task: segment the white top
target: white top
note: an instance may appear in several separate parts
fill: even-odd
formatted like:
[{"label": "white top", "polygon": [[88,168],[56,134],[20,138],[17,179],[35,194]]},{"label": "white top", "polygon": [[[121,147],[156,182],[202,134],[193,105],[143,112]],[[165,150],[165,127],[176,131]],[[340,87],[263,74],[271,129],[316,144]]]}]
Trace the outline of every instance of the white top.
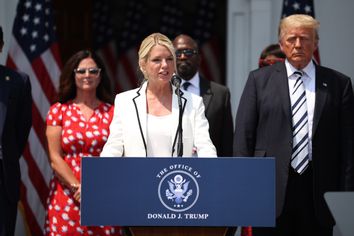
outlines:
[{"label": "white top", "polygon": [[172,122],[172,116],[171,114],[163,116],[156,116],[149,114],[147,116],[147,153],[149,157],[171,157],[172,153],[172,147],[171,128],[170,126]]},{"label": "white top", "polygon": [[[313,122],[315,103],[315,67],[312,61],[310,61],[310,62],[305,68],[301,70],[303,73],[302,79],[304,84],[306,95],[307,108],[308,116],[309,138],[309,156],[311,161],[312,159],[312,134]],[[299,70],[295,69],[286,59],[285,63],[287,71],[287,75],[289,79],[289,84],[288,82],[289,88],[289,94],[292,91],[297,77],[293,76],[294,72]]]},{"label": "white top", "polygon": [[[107,141],[103,148],[100,156],[105,157],[147,157],[147,151],[147,114],[146,95],[147,81],[141,87],[118,94],[115,99],[114,115],[110,127],[110,133]],[[205,110],[202,98],[189,92],[182,93],[182,104],[184,107],[184,111],[182,119],[183,137],[183,157],[191,157],[195,156],[202,157],[217,157],[216,151],[215,147],[211,141],[209,134],[209,125],[204,113]],[[170,133],[170,141],[172,146],[176,135],[179,121],[179,111],[178,98],[175,92],[172,95],[172,109],[171,118],[167,128]],[[172,156],[177,156],[177,148],[176,147]],[[173,92],[177,88],[172,86]],[[159,128],[164,126],[158,124]]]}]

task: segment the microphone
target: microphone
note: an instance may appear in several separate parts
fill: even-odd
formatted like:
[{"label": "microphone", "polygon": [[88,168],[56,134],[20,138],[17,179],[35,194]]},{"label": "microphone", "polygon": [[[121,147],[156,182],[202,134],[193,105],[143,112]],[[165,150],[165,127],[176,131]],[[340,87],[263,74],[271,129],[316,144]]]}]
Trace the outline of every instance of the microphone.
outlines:
[{"label": "microphone", "polygon": [[180,88],[181,82],[182,81],[180,76],[179,76],[176,74],[174,74],[171,79],[171,82],[175,87]]}]

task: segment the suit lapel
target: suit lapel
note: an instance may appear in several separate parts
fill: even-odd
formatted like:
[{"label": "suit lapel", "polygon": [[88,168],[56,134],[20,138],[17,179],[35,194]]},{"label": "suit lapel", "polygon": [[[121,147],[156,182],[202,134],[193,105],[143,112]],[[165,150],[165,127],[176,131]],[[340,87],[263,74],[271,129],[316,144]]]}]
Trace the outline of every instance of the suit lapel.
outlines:
[{"label": "suit lapel", "polygon": [[330,86],[329,81],[322,69],[318,66],[316,66],[316,78],[315,76],[316,82],[316,90],[315,107],[313,120],[312,137],[314,137],[318,124],[319,121],[324,107],[328,92],[328,86]]},{"label": "suit lapel", "polygon": [[200,77],[200,96],[202,96],[204,105],[205,106],[205,110],[208,110],[208,107],[213,96],[214,95],[211,89],[210,82],[202,77]]},{"label": "suit lapel", "polygon": [[132,99],[135,106],[135,109],[137,118],[139,125],[140,132],[141,136],[144,146],[146,154],[147,155],[146,133],[146,121],[147,117],[146,100],[146,90],[147,82],[145,82],[137,91],[137,95]]},{"label": "suit lapel", "polygon": [[283,112],[286,117],[290,122],[290,124],[292,124],[291,113],[291,109],[289,93],[289,88],[287,75],[286,68],[284,63],[279,63],[275,65],[276,67],[276,74],[274,78],[274,79],[279,81],[273,83],[279,86],[276,90],[274,90],[278,92],[282,102],[282,108]]}]

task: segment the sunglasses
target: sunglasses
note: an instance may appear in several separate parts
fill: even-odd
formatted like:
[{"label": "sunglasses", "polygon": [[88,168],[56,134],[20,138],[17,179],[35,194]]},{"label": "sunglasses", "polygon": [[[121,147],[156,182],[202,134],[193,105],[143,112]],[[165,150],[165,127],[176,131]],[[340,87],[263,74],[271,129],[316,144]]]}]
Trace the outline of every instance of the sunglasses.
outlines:
[{"label": "sunglasses", "polygon": [[182,49],[180,50],[176,50],[176,52],[175,53],[177,58],[179,58],[183,55],[182,54],[186,56],[187,57],[192,57],[193,55],[197,55],[198,53],[198,51],[197,50],[189,49]]},{"label": "sunglasses", "polygon": [[101,69],[99,68],[78,68],[73,71],[77,74],[82,74],[80,75],[86,74],[87,71],[90,75],[98,75],[100,73]]}]

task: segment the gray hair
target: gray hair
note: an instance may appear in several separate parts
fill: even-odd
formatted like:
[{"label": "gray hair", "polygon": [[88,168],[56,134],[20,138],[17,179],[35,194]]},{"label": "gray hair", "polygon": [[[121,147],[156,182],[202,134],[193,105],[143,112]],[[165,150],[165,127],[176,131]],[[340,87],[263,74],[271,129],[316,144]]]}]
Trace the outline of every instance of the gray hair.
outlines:
[{"label": "gray hair", "polygon": [[282,39],[287,32],[289,28],[299,28],[297,27],[313,29],[315,33],[316,40],[319,40],[318,30],[320,25],[319,21],[318,21],[311,16],[303,14],[295,14],[284,18],[280,21],[278,35],[279,42]]}]

